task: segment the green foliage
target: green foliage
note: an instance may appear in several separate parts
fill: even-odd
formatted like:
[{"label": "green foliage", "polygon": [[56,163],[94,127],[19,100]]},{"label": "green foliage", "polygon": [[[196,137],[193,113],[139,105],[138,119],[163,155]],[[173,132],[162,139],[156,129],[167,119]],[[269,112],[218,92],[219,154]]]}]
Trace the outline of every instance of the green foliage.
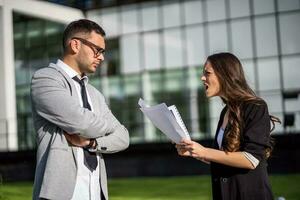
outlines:
[{"label": "green foliage", "polygon": [[[210,176],[192,176],[190,177],[182,177],[142,178],[143,177],[135,178],[131,178],[111,179],[109,182],[109,188],[110,200],[181,200],[185,199],[194,200],[207,200],[211,199],[211,193]],[[300,182],[300,174],[293,174],[289,175],[271,175],[271,181],[275,197],[283,196],[288,200],[297,200],[300,196],[300,191],[297,184]],[[32,182],[20,182],[16,183],[0,183],[0,200],[30,200],[32,191]]]}]

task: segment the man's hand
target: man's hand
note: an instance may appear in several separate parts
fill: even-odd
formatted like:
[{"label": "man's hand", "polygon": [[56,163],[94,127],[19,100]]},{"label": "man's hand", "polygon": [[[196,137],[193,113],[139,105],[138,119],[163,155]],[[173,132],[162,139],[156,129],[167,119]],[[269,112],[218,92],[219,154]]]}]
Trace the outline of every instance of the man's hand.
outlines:
[{"label": "man's hand", "polygon": [[68,142],[75,146],[81,147],[85,147],[89,145],[90,141],[90,139],[84,138],[80,136],[73,134],[69,134],[66,132],[64,132],[64,136],[65,136]]}]

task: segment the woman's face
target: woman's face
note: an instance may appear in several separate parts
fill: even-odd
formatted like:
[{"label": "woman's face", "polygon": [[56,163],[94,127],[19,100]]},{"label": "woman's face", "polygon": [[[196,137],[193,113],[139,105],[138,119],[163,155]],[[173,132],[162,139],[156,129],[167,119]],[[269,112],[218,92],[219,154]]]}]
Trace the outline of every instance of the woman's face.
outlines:
[{"label": "woman's face", "polygon": [[207,61],[204,67],[203,74],[201,78],[202,82],[203,82],[207,97],[220,96],[220,83],[216,75],[210,62],[208,61]]}]

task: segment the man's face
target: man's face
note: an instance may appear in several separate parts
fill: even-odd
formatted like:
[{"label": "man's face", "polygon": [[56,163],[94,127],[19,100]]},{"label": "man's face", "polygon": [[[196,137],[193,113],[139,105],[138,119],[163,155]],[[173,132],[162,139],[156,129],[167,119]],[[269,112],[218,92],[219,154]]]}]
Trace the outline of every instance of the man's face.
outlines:
[{"label": "man's face", "polygon": [[81,45],[80,44],[80,49],[77,57],[78,67],[81,73],[89,74],[90,73],[94,73],[104,59],[105,41],[103,37],[99,34],[93,31],[92,33],[86,35],[86,37],[74,37],[74,39],[80,41]]}]

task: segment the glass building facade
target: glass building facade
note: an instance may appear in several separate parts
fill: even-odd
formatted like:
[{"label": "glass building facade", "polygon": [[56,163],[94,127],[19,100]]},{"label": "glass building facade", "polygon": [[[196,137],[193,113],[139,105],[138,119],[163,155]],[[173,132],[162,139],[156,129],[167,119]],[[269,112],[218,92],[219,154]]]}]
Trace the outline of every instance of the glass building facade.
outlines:
[{"label": "glass building facade", "polygon": [[[280,134],[300,131],[300,41],[299,37],[300,27],[300,0],[202,0],[170,1],[163,1],[141,1],[124,5],[112,5],[86,11],[87,18],[95,21],[101,25],[107,33],[105,62],[91,78],[91,83],[103,93],[114,114],[129,130],[132,143],[138,143],[162,141],[167,140],[142,114],[137,105],[138,99],[142,97],[151,105],[164,102],[170,105],[175,104],[178,108],[189,131],[194,139],[211,138],[215,133],[219,113],[223,106],[219,98],[206,99],[200,78],[203,65],[207,56],[213,53],[225,51],[231,52],[241,59],[249,83],[256,93],[267,101],[270,113],[280,118],[284,123],[276,128],[275,134]],[[64,26],[56,23],[14,14],[14,29],[18,123],[19,145],[21,149],[34,148],[35,142],[30,109],[29,85],[32,73],[38,68],[47,66],[49,62],[55,62],[61,54],[61,36]],[[80,1],[86,4],[85,8],[91,8],[92,1]]]}]

